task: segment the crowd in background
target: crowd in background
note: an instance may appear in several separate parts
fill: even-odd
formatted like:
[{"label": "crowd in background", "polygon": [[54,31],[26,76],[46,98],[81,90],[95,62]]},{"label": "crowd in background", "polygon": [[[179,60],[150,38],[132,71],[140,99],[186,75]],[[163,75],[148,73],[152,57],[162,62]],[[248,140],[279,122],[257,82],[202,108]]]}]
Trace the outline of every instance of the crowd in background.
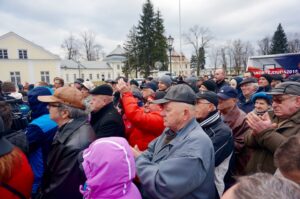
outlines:
[{"label": "crowd in background", "polygon": [[216,69],[213,76],[198,77],[194,76],[173,78],[167,75],[158,78],[146,77],[142,83],[122,77],[109,81],[97,86],[90,80],[77,79],[71,85],[66,85],[61,77],[54,78],[52,86],[44,81],[34,84],[16,85],[12,82],[1,80],[0,108],[0,198],[28,198],[39,199],[64,198],[159,199],[194,198],[209,199],[222,198],[226,199],[273,198],[295,199],[300,197],[300,75],[296,74],[285,77],[279,74],[261,74],[258,79],[252,72],[245,72],[242,77],[238,76],[229,78],[223,69]]}]

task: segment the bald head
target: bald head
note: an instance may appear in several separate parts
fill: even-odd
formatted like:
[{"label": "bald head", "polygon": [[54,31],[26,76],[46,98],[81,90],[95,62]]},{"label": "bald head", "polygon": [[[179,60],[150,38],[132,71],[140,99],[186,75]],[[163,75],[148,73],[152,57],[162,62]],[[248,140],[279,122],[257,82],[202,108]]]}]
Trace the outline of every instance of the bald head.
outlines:
[{"label": "bald head", "polygon": [[216,82],[220,82],[224,80],[226,75],[225,71],[221,68],[220,69],[216,69],[215,72],[214,76],[216,80]]}]

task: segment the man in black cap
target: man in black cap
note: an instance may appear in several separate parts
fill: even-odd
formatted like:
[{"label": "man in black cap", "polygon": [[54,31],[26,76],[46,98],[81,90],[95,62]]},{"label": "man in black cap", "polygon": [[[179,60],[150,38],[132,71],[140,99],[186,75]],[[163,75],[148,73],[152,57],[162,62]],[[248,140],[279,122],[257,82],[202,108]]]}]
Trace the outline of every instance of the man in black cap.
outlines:
[{"label": "man in black cap", "polygon": [[81,78],[77,78],[74,82],[74,87],[78,89],[79,90],[83,89],[82,88],[82,83],[85,81]]},{"label": "man in black cap", "polygon": [[115,136],[125,137],[125,130],[122,118],[113,104],[113,90],[111,86],[106,84],[103,84],[90,91],[92,97],[91,104],[90,102],[92,112],[91,115],[91,124],[96,134],[97,138]]},{"label": "man in black cap", "polygon": [[247,115],[247,122],[251,129],[245,134],[245,143],[254,150],[252,157],[247,166],[247,171],[250,173],[259,171],[271,173],[273,174],[276,169],[273,162],[273,154],[278,147],[291,136],[300,134],[300,83],[288,81],[279,84],[268,93],[272,96],[273,103],[272,104],[273,112],[266,113],[262,116],[258,116],[252,112]]},{"label": "man in black cap", "polygon": [[254,104],[251,99],[253,95],[257,92],[259,87],[257,82],[256,78],[246,78],[240,83],[240,87],[242,91],[242,95],[239,96],[238,105],[238,107],[246,113],[247,113],[251,112],[254,108]]},{"label": "man in black cap", "polygon": [[164,98],[151,102],[158,104],[162,104],[163,108],[161,114],[163,118],[166,128],[160,136],[149,144],[148,149],[142,153],[135,148],[133,150],[136,160],[137,174],[145,192],[145,196],[153,199],[166,198],[194,198],[209,199],[214,198],[215,193],[214,184],[214,150],[211,140],[199,125],[195,118],[195,106],[196,96],[193,90],[187,84],[181,84],[170,87]]},{"label": "man in black cap", "polygon": [[271,90],[271,88],[272,76],[268,74],[264,73],[266,74],[262,74],[259,78],[258,85],[259,83],[259,91],[257,92],[267,92]]},{"label": "man in black cap", "polygon": [[155,82],[151,81],[141,85],[142,93],[144,100],[146,101],[150,95],[151,96],[154,92],[155,93],[158,88],[157,84]]},{"label": "man in black cap", "polygon": [[232,174],[234,164],[233,160],[234,160],[233,156],[234,146],[233,137],[231,129],[223,122],[217,109],[218,103],[218,98],[217,94],[211,91],[200,91],[197,95],[196,112],[196,116],[197,120],[200,124],[203,129],[211,139],[213,143],[215,152],[215,184],[218,191],[219,198],[221,197],[224,191],[228,189],[233,183]]},{"label": "man in black cap", "polygon": [[274,88],[276,85],[281,83],[282,81],[283,83],[283,76],[280,74],[273,74],[272,77],[271,87]]}]

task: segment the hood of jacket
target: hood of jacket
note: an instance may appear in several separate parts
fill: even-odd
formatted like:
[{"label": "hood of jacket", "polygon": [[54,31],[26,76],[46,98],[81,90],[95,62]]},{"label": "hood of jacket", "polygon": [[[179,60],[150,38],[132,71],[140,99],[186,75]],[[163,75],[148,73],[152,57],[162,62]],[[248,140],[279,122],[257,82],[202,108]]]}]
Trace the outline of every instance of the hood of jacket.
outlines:
[{"label": "hood of jacket", "polygon": [[81,191],[85,198],[129,198],[125,196],[133,194],[131,192],[135,191],[135,186],[132,182],[132,180],[135,176],[135,163],[133,155],[130,147],[128,143],[124,138],[118,137],[108,137],[106,138],[102,138],[95,141],[88,148],[84,150],[83,155],[83,159],[82,166],[87,179],[87,180],[84,186],[81,186]]},{"label": "hood of jacket", "polygon": [[46,103],[42,102],[37,99],[38,96],[52,95],[52,94],[49,88],[45,87],[34,87],[28,94],[28,101],[31,111],[31,118],[34,119],[40,117],[40,116],[45,114],[49,114],[49,112],[47,108],[48,103]]}]

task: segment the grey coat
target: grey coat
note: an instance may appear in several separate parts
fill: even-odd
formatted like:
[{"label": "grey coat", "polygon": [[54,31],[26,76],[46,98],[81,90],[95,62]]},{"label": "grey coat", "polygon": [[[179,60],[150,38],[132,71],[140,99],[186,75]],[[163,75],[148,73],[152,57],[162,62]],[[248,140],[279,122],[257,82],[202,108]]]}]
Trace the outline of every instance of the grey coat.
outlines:
[{"label": "grey coat", "polygon": [[214,149],[211,140],[198,124],[194,118],[193,120],[177,133],[176,131],[177,136],[165,146],[164,142],[166,133],[170,129],[165,129],[164,133],[150,143],[148,149],[136,159],[137,173],[145,191],[145,195],[154,199],[178,199],[182,198],[187,199],[209,199],[214,198],[215,193],[214,184]]}]

